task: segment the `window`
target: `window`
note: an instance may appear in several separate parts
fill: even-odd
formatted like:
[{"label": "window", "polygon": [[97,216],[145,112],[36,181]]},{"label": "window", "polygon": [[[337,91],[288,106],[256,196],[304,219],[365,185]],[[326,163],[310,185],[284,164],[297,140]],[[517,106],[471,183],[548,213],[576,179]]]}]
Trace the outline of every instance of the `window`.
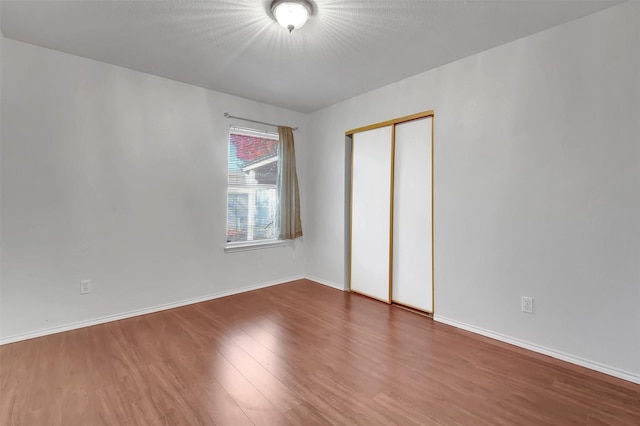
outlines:
[{"label": "window", "polygon": [[278,161],[278,134],[240,127],[231,127],[229,138],[227,209],[227,246],[254,243],[277,242],[276,225]]}]

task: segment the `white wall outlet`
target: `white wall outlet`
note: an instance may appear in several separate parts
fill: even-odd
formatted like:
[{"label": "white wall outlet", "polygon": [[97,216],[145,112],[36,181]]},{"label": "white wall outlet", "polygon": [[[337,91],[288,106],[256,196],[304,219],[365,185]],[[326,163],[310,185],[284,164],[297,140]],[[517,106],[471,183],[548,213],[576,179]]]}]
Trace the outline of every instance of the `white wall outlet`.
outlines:
[{"label": "white wall outlet", "polygon": [[87,294],[91,292],[91,280],[81,280],[80,283],[80,293],[83,294]]},{"label": "white wall outlet", "polygon": [[529,297],[522,296],[521,299],[521,308],[522,312],[526,313],[533,314],[533,298]]}]

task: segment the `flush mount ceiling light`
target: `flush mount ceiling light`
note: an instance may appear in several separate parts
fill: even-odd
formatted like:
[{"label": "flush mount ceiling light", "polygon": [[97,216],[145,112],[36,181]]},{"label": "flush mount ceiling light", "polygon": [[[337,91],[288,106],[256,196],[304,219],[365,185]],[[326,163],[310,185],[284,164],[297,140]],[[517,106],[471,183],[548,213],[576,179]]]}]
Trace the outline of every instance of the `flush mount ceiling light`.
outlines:
[{"label": "flush mount ceiling light", "polygon": [[308,18],[312,13],[313,9],[311,3],[306,0],[275,0],[271,5],[271,10],[273,15],[280,25],[288,29],[290,33],[295,29],[301,28],[306,22]]}]

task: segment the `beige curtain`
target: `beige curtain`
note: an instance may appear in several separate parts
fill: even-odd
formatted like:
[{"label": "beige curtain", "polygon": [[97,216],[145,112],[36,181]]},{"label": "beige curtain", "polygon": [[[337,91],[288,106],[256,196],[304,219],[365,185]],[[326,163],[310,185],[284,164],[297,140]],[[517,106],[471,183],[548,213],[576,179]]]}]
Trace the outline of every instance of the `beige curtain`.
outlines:
[{"label": "beige curtain", "polygon": [[279,139],[278,186],[279,196],[279,204],[277,218],[279,233],[279,239],[284,240],[294,239],[302,236],[302,228],[300,212],[299,189],[296,168],[294,141],[292,128],[280,126],[278,127]]}]

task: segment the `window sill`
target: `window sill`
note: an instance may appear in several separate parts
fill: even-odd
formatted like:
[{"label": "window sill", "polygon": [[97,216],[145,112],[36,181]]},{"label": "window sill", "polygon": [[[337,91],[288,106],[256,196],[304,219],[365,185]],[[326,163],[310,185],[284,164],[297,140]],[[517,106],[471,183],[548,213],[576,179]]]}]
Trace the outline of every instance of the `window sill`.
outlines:
[{"label": "window sill", "polygon": [[249,242],[237,243],[228,243],[224,248],[225,253],[230,253],[242,251],[263,249],[270,248],[285,246],[289,245],[289,240],[268,240],[266,241]]}]

